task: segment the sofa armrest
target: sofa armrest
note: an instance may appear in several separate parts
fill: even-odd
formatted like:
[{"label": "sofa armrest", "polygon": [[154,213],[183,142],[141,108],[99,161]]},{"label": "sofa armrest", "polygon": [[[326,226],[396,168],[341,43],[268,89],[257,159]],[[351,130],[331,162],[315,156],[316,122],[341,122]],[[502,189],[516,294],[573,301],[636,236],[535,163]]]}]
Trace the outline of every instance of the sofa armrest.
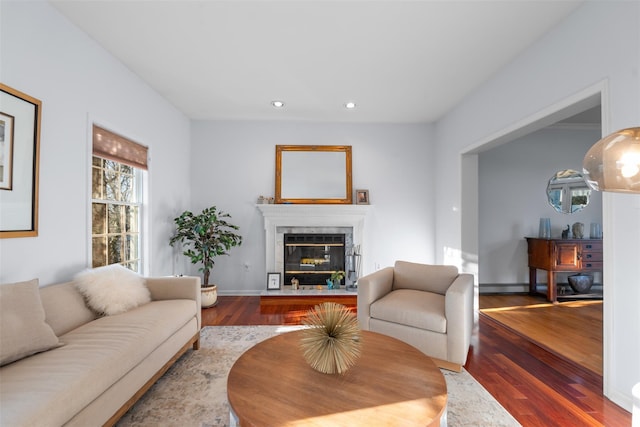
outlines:
[{"label": "sofa armrest", "polygon": [[177,277],[173,276],[165,277],[151,277],[145,278],[145,283],[150,291],[152,300],[185,299],[189,299],[200,300],[200,277],[184,276]]},{"label": "sofa armrest", "polygon": [[167,277],[149,277],[145,278],[145,283],[150,292],[152,300],[187,299],[192,299],[195,303],[199,330],[201,327],[201,304],[200,277],[188,276],[174,277],[176,276],[169,276]]},{"label": "sofa armrest", "polygon": [[474,309],[474,276],[471,274],[460,274],[449,287],[445,296],[445,316],[447,320],[448,360],[461,365],[465,363],[470,344],[473,327]]},{"label": "sofa armrest", "polygon": [[370,312],[369,308],[372,303],[392,291],[394,270],[392,266],[382,269],[361,278],[357,282],[358,287],[357,304],[357,314],[360,326],[363,330],[369,330],[369,326]]}]

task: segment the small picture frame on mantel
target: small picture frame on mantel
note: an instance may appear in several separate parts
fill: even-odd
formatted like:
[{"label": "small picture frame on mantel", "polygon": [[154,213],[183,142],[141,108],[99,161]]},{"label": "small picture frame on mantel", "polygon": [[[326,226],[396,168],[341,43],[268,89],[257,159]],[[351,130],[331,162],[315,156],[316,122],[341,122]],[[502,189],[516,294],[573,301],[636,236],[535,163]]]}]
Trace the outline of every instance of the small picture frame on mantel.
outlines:
[{"label": "small picture frame on mantel", "polygon": [[267,274],[267,290],[279,290],[281,287],[281,273],[277,272],[270,272],[268,273]]},{"label": "small picture frame on mantel", "polygon": [[369,190],[359,189],[358,188],[355,192],[356,194],[355,198],[356,200],[356,204],[361,205],[368,205],[369,203]]}]

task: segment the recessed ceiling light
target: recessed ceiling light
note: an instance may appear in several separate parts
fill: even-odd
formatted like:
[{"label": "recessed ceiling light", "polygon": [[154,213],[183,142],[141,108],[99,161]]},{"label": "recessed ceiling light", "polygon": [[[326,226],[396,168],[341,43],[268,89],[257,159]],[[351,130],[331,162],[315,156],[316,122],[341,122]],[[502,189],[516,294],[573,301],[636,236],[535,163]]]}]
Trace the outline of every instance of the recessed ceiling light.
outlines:
[{"label": "recessed ceiling light", "polygon": [[355,102],[346,102],[344,105],[346,109],[355,109],[356,105]]},{"label": "recessed ceiling light", "polygon": [[283,101],[275,100],[271,102],[272,106],[276,108],[280,108],[284,107],[285,103]]}]

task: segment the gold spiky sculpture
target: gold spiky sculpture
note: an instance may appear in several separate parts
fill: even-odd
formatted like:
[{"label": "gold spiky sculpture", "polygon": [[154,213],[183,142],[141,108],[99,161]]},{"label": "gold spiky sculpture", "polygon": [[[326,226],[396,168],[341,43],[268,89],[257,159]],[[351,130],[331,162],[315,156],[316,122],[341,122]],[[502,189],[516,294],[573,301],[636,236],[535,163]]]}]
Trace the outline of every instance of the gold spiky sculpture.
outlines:
[{"label": "gold spiky sculpture", "polygon": [[331,302],[326,302],[316,306],[307,312],[307,317],[301,322],[309,328],[303,330],[301,345],[305,359],[313,369],[326,374],[344,373],[354,364],[360,355],[361,343],[357,317],[343,305]]}]

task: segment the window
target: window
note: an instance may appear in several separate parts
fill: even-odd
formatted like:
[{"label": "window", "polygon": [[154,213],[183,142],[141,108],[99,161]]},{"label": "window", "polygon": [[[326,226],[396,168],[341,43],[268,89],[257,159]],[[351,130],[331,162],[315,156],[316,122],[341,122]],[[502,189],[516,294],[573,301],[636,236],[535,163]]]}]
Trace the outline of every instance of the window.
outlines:
[{"label": "window", "polygon": [[[143,173],[146,168],[146,148],[98,127],[94,126],[92,169],[92,268],[118,263],[134,271],[142,273],[141,234],[142,186]],[[124,149],[123,140],[128,144],[133,144],[144,149],[144,170],[139,163],[118,155]],[[132,150],[124,150],[125,154],[131,154]]]}]

